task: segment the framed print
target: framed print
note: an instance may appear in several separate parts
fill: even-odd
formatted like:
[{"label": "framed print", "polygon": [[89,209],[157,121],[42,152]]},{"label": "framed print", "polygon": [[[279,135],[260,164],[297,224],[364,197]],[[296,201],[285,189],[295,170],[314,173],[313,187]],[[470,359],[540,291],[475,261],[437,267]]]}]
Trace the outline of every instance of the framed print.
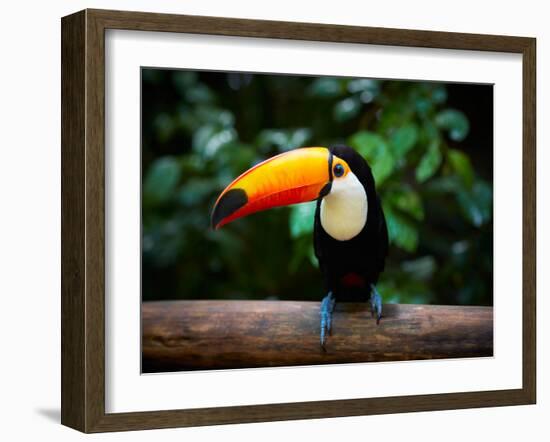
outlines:
[{"label": "framed print", "polygon": [[529,38],[96,10],[87,10],[62,18],[62,423],[85,432],[96,432],[436,410],[536,403],[535,305],[535,39]]}]

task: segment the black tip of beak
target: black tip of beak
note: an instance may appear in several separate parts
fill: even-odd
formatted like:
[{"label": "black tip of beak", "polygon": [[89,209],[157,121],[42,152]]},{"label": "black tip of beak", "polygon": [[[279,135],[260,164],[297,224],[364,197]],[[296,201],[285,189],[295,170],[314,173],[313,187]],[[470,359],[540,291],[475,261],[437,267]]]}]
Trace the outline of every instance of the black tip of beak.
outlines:
[{"label": "black tip of beak", "polygon": [[227,191],[220,199],[215,206],[211,218],[211,225],[214,229],[226,218],[248,203],[248,197],[245,191],[239,188],[235,188]]}]

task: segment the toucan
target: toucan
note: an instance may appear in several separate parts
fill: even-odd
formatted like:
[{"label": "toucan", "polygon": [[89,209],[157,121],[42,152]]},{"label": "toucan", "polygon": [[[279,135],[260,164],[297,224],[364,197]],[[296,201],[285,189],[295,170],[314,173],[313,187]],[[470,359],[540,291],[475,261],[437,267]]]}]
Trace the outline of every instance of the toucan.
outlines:
[{"label": "toucan", "polygon": [[266,209],[317,200],[314,218],[314,249],[328,294],[322,299],[320,311],[320,346],[325,349],[326,340],[332,329],[332,315],[336,301],[351,302],[370,301],[372,314],[378,324],[382,315],[382,299],[375,286],[380,274],[384,269],[388,248],[388,233],[382,206],[376,191],[374,177],[366,160],[351,147],[343,145],[327,147],[307,147],[290,150],[259,163],[238,177],[225,188],[216,201],[212,213],[211,224],[216,229],[236,219]]}]

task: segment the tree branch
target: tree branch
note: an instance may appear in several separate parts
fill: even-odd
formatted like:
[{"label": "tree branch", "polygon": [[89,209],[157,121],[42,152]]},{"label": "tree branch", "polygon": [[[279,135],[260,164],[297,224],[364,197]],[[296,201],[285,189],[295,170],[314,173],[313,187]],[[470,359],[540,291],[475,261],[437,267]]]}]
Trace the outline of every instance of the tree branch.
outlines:
[{"label": "tree branch", "polygon": [[493,307],[414,305],[386,304],[383,308],[383,317],[378,327],[366,304],[342,303],[336,305],[332,333],[326,345],[326,353],[319,346],[319,303],[276,301],[165,301],[142,303],[142,370],[147,372],[325,364],[382,361],[493,356]]}]

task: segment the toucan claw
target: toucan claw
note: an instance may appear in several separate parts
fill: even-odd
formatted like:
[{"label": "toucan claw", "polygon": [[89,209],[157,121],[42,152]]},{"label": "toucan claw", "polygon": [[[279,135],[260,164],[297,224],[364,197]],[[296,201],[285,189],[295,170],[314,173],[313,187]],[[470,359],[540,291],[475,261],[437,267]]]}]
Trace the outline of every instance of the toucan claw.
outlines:
[{"label": "toucan claw", "polygon": [[371,294],[370,299],[371,309],[371,313],[372,317],[376,317],[376,322],[378,326],[379,323],[382,316],[382,299],[374,284],[371,284]]},{"label": "toucan claw", "polygon": [[323,299],[321,303],[320,314],[320,345],[322,349],[326,352],[325,343],[326,345],[327,336],[331,335],[332,327],[332,318],[335,302],[332,292],[329,292]]}]

